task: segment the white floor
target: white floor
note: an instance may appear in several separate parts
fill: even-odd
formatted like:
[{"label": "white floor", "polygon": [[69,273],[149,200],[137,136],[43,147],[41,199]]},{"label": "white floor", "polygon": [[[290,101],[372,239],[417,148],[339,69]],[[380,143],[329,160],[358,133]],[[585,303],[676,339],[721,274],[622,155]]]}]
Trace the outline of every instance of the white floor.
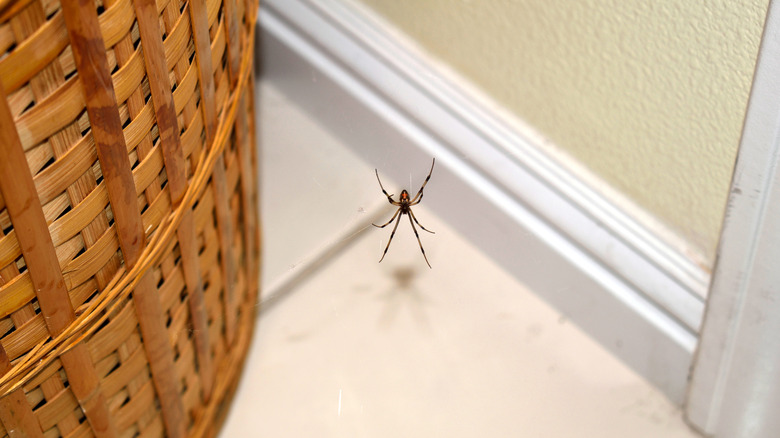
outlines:
[{"label": "white floor", "polygon": [[[372,169],[382,163],[364,163],[272,87],[262,86],[259,103],[264,255],[263,300],[255,337],[222,437],[696,437],[683,421],[681,410],[503,271],[447,226],[446,218],[435,217],[421,202],[414,210],[419,221],[437,234],[420,233],[433,270],[427,267],[405,217],[382,264],[378,263],[391,228],[379,230],[368,224],[379,212],[385,221],[392,215],[380,192]],[[390,193],[418,189],[430,163],[410,163],[411,182],[382,181]],[[432,197],[445,188],[436,185],[436,170],[424,196]],[[326,259],[317,267],[310,264],[323,253]],[[338,243],[339,252],[325,251]],[[296,273],[309,272],[296,282]]]}]

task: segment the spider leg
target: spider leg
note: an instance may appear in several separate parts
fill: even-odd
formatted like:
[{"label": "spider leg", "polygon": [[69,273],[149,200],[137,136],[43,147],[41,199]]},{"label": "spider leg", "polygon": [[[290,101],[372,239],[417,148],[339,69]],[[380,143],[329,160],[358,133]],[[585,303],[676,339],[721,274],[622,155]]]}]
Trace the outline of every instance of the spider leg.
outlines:
[{"label": "spider leg", "polygon": [[435,164],[435,158],[433,158],[432,165],[428,175],[425,180],[418,192],[415,196],[410,202],[411,205],[414,205],[419,202],[418,197],[422,200],[422,196],[423,190],[430,178]]},{"label": "spider leg", "polygon": [[382,256],[379,261],[381,264],[381,262],[385,256],[388,250],[398,226],[399,225],[401,216],[398,216],[398,218],[392,232],[391,233],[390,237]]},{"label": "spider leg", "polygon": [[415,195],[416,201],[411,202],[410,200],[409,206],[413,206],[418,204],[422,201],[424,194],[423,192],[419,192],[419,197],[418,199]]},{"label": "spider leg", "polygon": [[372,225],[379,228],[383,228],[393,222],[393,221],[401,210],[400,208],[398,209],[397,209],[393,216],[392,216],[388,222],[383,225],[377,225],[372,223]]},{"label": "spider leg", "polygon": [[435,234],[435,232],[429,230],[422,226],[416,218],[413,213],[411,209],[409,209],[409,214],[416,224],[423,230],[432,234]]},{"label": "spider leg", "polygon": [[389,195],[384,188],[379,177],[377,168],[376,170],[375,168],[375,174],[376,172],[377,179],[380,185],[380,187],[383,193],[387,198],[390,203],[394,205],[399,206],[400,202],[395,201],[392,199],[392,195]]},{"label": "spider leg", "polygon": [[410,223],[420,246],[421,250],[426,262],[431,270],[432,268],[428,260],[423,247],[420,240],[419,235],[414,225],[411,214],[410,216]]}]

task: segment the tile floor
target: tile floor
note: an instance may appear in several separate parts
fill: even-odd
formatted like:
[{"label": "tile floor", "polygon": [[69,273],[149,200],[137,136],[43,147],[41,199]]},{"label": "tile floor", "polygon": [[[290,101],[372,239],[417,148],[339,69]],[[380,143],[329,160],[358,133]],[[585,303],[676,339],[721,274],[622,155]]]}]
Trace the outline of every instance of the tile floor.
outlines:
[{"label": "tile floor", "polygon": [[[437,234],[421,236],[433,269],[427,268],[408,224],[402,223],[384,262],[377,263],[391,230],[371,228],[370,221],[389,217],[393,212],[384,205],[373,175],[373,165],[360,160],[270,85],[259,87],[262,210],[264,237],[263,304],[245,368],[221,437],[431,437],[697,437],[682,420],[681,410],[483,255],[421,204],[414,210],[419,221]],[[392,194],[399,185],[383,180]],[[311,264],[325,253],[324,261],[317,266]],[[414,185],[426,175],[414,173]],[[309,273],[296,281],[298,272]]]}]

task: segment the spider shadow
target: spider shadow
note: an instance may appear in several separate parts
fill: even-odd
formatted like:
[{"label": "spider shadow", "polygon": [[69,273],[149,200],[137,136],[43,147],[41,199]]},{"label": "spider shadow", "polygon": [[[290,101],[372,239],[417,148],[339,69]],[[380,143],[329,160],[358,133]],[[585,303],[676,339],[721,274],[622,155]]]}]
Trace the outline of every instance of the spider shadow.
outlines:
[{"label": "spider shadow", "polygon": [[386,328],[390,327],[400,314],[403,308],[408,308],[412,318],[418,325],[426,331],[430,331],[430,322],[424,308],[430,302],[415,285],[415,279],[417,275],[415,268],[408,266],[398,266],[391,273],[391,277],[395,283],[378,298],[386,303],[377,324],[381,327]]}]

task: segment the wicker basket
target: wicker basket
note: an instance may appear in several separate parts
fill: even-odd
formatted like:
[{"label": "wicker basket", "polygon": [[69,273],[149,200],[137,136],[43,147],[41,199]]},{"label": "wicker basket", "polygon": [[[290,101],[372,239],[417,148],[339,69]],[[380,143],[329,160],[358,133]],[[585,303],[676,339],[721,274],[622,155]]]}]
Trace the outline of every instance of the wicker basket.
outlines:
[{"label": "wicker basket", "polygon": [[254,147],[252,58],[257,3],[249,0],[0,0],[0,437],[72,437],[193,436],[214,435],[238,377],[251,334],[257,299],[259,244]]}]

